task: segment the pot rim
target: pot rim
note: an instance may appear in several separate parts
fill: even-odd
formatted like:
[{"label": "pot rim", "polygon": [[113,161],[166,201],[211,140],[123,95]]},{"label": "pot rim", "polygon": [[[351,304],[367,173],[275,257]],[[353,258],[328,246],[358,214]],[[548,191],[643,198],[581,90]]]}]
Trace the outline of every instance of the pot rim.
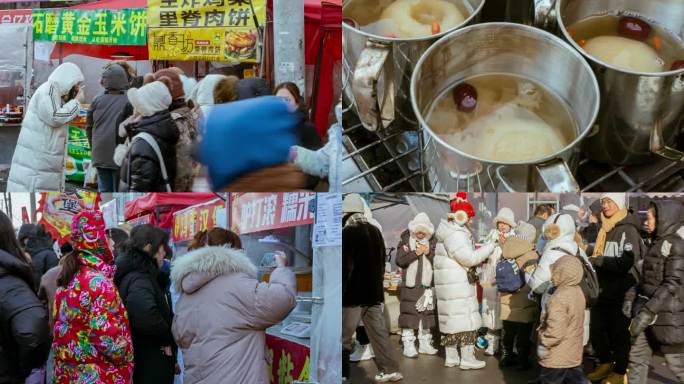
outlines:
[{"label": "pot rim", "polygon": [[[412,75],[410,91],[412,107],[417,118],[423,129],[429,133],[430,137],[441,145],[461,156],[473,161],[489,164],[514,166],[519,165],[530,165],[541,164],[561,157],[575,147],[589,134],[597,119],[601,103],[601,94],[597,79],[591,67],[584,57],[561,38],[541,29],[521,24],[505,22],[493,22],[472,25],[452,32],[428,48],[418,61]],[[502,28],[518,29],[538,34],[543,37],[551,40],[566,49],[579,60],[588,73],[593,85],[593,91],[596,96],[596,101],[588,123],[573,140],[557,152],[541,158],[521,161],[496,161],[477,157],[461,150],[449,144],[432,130],[425,120],[422,112],[417,104],[415,96],[417,88],[417,75],[422,68],[425,60],[439,47],[447,43],[453,38],[475,29],[494,28]]]},{"label": "pot rim", "polygon": [[555,9],[557,22],[565,40],[566,40],[585,58],[593,63],[623,74],[631,75],[641,77],[664,77],[684,75],[684,68],[676,70],[671,70],[664,72],[646,72],[634,71],[614,66],[603,61],[590,54],[579,45],[575,41],[569,34],[561,15],[561,6],[564,0],[557,0]]},{"label": "pot rim", "polygon": [[374,41],[386,43],[401,43],[422,42],[439,39],[452,32],[466,26],[475,18],[480,15],[480,13],[484,6],[486,0],[478,0],[479,4],[471,14],[459,25],[450,29],[439,33],[439,34],[415,38],[395,38],[380,36],[363,31],[344,22],[344,5],[343,8],[343,18],[342,25],[343,29],[346,29],[364,36]]}]

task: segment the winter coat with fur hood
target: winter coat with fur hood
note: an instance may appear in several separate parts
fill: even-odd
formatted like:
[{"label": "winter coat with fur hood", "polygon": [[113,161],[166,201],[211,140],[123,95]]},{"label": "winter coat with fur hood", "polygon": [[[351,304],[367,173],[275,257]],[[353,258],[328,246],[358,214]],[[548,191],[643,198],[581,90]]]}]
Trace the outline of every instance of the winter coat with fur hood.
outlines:
[{"label": "winter coat with fur hood", "polygon": [[543,227],[543,232],[547,241],[538,264],[536,268],[529,278],[527,282],[530,288],[537,294],[543,294],[552,286],[551,279],[551,267],[557,260],[566,255],[576,255],[579,249],[578,245],[575,240],[575,224],[573,219],[570,215],[564,214],[553,214],[546,222]]},{"label": "winter coat with fur hood", "polygon": [[[160,163],[155,152],[147,142],[138,138],[131,146],[127,155],[124,159],[121,167],[119,192],[166,192],[165,182],[162,176]],[[146,132],[153,136],[159,146],[167,171],[169,184],[173,187],[176,174],[176,146],[179,136],[179,131],[168,110],[164,110],[142,119],[130,127],[129,137],[133,137],[139,133]]]},{"label": "winter coat with fur hood", "polygon": [[77,84],[84,81],[84,77],[78,66],[72,63],[64,63],[55,69],[49,77],[47,82],[40,85],[30,100],[22,125],[17,144],[14,152],[7,185],[6,192],[63,191],[65,186],[64,172],[67,132],[67,124],[79,115],[80,103],[75,99],[64,102],[63,97],[69,94],[70,90]]},{"label": "winter coat with fur hood", "polygon": [[490,254],[495,246],[491,243],[486,244],[476,250],[472,235],[468,228],[442,219],[435,235],[437,240],[434,263],[434,282],[440,332],[444,334],[454,334],[469,331],[474,331],[481,327],[482,321],[478,306],[476,286],[468,281],[468,269],[476,266],[483,262]]},{"label": "winter coat with fur hood", "polygon": [[[532,323],[538,318],[537,304],[528,298],[531,289],[528,285],[524,285],[518,292],[512,293],[500,292],[501,314],[501,319],[507,321],[526,323]],[[514,260],[521,271],[528,262],[536,262],[539,257],[532,243],[528,241],[514,237],[508,238],[502,247],[502,257],[509,260]]]},{"label": "winter coat with fur hood", "polygon": [[50,337],[47,311],[33,291],[33,284],[30,264],[21,260],[0,249],[0,384],[23,384],[31,369],[41,367],[47,358],[50,348]]},{"label": "winter coat with fur hood", "polygon": [[293,272],[286,268],[278,268],[271,274],[269,283],[259,282],[256,278],[256,268],[242,251],[225,247],[204,247],[188,253],[173,262],[171,276],[174,286],[182,292],[177,304],[172,328],[175,339],[183,354],[184,371],[184,384],[236,383],[263,384],[269,383],[269,375],[265,353],[265,330],[283,320],[295,306],[296,285]]},{"label": "winter coat with fur hood", "polygon": [[87,114],[86,130],[92,151],[92,166],[113,169],[118,168],[113,159],[114,152],[118,139],[118,126],[116,122],[123,111],[128,101],[125,91],[129,85],[128,75],[120,65],[112,64],[102,73],[102,81],[105,91],[94,99]]},{"label": "winter coat with fur hood", "polygon": [[[432,265],[425,265],[422,260],[411,247],[410,236],[408,229],[402,233],[399,244],[397,245],[396,262],[397,266],[403,268],[405,272],[404,282],[402,284],[400,292],[400,304],[399,327],[403,328],[418,329],[422,320],[422,329],[428,329],[434,327],[435,320],[433,310],[428,310],[419,313],[416,308],[416,303],[425,292],[423,285],[430,286],[434,285],[432,281],[426,282],[422,282],[423,268],[432,268]],[[407,286],[407,268],[414,262],[418,262],[418,267],[415,274],[415,283],[413,287]],[[435,248],[437,240],[433,235],[429,241],[429,253],[425,255],[430,264],[434,263]]]},{"label": "winter coat with fur hood", "polygon": [[548,368],[572,368],[580,366],[582,362],[585,307],[585,298],[579,285],[583,276],[583,269],[581,261],[576,257],[567,255],[558,259],[551,269],[554,288],[545,308],[543,306],[538,333],[538,354],[540,366]]},{"label": "winter coat with fur hood", "polygon": [[649,298],[645,308],[657,315],[655,323],[650,327],[649,331],[664,353],[684,353],[684,205],[677,201],[655,201],[657,222],[655,240],[644,258],[642,279],[639,292]]}]

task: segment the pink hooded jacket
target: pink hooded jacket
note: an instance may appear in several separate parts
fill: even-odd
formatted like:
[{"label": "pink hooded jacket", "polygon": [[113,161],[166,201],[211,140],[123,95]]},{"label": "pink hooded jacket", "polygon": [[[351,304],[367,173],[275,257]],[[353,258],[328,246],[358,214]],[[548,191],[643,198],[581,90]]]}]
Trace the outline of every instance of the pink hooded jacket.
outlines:
[{"label": "pink hooded jacket", "polygon": [[270,283],[259,282],[256,278],[256,268],[242,251],[223,247],[204,247],[189,253],[173,263],[171,277],[174,286],[182,292],[177,304],[172,329],[176,342],[182,350],[185,369],[184,382],[188,384],[239,383],[261,384],[270,382],[265,353],[265,329],[282,321],[294,307],[296,289],[294,273],[286,268],[278,268],[271,274]]}]

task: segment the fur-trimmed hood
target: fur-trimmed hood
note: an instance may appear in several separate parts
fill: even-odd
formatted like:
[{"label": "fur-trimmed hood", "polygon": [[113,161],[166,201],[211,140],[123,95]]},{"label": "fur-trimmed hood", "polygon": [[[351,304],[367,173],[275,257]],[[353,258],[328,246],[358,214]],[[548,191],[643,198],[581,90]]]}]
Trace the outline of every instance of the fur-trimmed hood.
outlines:
[{"label": "fur-trimmed hood", "polygon": [[189,294],[195,292],[214,279],[219,276],[234,273],[242,273],[256,279],[257,270],[256,267],[246,255],[244,251],[220,246],[213,246],[211,247],[204,247],[190,252],[174,261],[173,260],[171,271],[171,279],[174,285],[180,288],[184,293]]}]

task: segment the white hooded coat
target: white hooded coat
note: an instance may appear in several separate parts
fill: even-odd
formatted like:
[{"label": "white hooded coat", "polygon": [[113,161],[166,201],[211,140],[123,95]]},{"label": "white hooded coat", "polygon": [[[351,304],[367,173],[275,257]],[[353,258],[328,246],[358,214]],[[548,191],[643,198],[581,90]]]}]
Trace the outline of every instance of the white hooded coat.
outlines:
[{"label": "white hooded coat", "polygon": [[80,103],[74,99],[64,103],[61,96],[67,95],[74,85],[84,81],[84,76],[78,67],[72,63],[64,63],[56,68],[45,83],[38,88],[30,100],[13,157],[7,187],[7,192],[63,191],[65,186],[64,173],[65,156],[67,135],[67,124],[77,116],[80,109]]},{"label": "white hooded coat", "polygon": [[474,331],[481,327],[482,321],[479,311],[477,297],[476,286],[468,282],[467,272],[469,268],[477,265],[484,261],[493,250],[494,245],[489,242],[476,251],[471,232],[466,227],[442,220],[438,227],[435,235],[437,240],[434,263],[434,280],[437,303],[439,326],[440,331],[444,334],[452,334],[469,331]]}]

